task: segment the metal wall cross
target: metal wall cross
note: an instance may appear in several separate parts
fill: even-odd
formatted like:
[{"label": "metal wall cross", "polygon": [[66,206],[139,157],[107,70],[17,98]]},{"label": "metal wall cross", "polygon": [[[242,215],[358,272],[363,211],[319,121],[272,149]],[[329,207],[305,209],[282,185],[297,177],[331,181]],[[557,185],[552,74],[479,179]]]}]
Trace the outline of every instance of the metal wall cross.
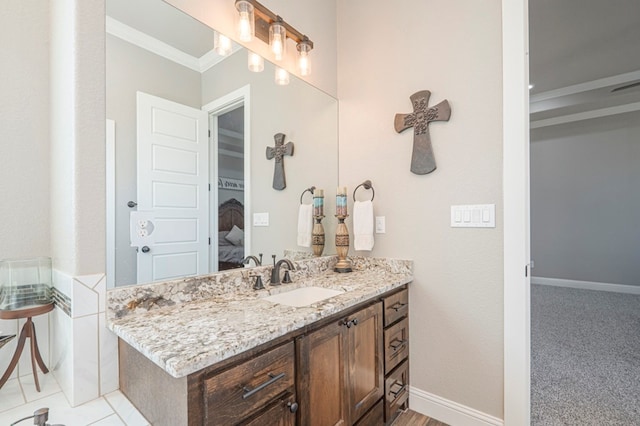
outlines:
[{"label": "metal wall cross", "polygon": [[283,190],[286,186],[286,182],[284,170],[284,164],[283,159],[284,155],[293,156],[294,146],[291,141],[284,145],[285,135],[286,134],[278,133],[274,135],[275,143],[275,147],[266,147],[266,158],[270,160],[275,158],[274,168],[273,183],[272,185],[275,190]]},{"label": "metal wall cross", "polygon": [[414,138],[410,172],[421,175],[430,173],[436,169],[436,164],[432,146],[428,127],[430,122],[437,121],[449,121],[451,110],[448,101],[445,100],[432,107],[427,107],[431,93],[428,89],[414,93],[410,96],[413,106],[414,112],[409,114],[396,114],[394,119],[395,130],[399,133],[411,127],[414,127]]}]

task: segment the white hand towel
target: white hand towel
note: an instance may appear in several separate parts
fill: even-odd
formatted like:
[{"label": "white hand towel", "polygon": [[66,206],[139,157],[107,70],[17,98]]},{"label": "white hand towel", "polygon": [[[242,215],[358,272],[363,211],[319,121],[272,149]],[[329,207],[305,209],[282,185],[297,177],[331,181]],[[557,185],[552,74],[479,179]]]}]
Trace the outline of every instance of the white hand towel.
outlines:
[{"label": "white hand towel", "polygon": [[354,232],[354,249],[358,251],[371,251],[374,245],[374,237],[373,233],[374,229],[374,225],[373,206],[371,200],[367,201],[356,201],[354,204],[353,220]]},{"label": "white hand towel", "polygon": [[311,247],[312,236],[313,220],[312,216],[313,212],[313,204],[300,204],[299,211],[298,222],[297,245],[303,247]]}]

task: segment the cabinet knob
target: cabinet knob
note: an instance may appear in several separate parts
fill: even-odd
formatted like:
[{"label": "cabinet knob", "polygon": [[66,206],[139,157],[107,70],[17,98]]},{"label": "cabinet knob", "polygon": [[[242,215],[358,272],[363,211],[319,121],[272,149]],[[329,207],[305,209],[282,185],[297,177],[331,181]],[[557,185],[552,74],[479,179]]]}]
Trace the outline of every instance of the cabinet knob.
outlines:
[{"label": "cabinet knob", "polygon": [[287,404],[287,408],[288,406],[291,413],[296,413],[298,409],[298,403],[296,402],[288,402]]},{"label": "cabinet knob", "polygon": [[150,250],[151,249],[147,246],[143,246],[141,249],[142,252],[144,253],[148,253]]},{"label": "cabinet knob", "polygon": [[358,324],[358,320],[359,319],[355,318],[351,321],[354,326],[357,326]]}]

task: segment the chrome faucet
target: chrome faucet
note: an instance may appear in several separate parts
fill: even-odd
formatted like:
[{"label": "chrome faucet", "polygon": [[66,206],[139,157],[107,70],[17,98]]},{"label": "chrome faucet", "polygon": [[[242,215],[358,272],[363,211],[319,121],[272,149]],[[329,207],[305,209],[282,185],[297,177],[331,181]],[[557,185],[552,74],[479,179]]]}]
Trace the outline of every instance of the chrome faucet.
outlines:
[{"label": "chrome faucet", "polygon": [[284,264],[286,265],[288,270],[286,270],[282,283],[292,283],[290,276],[289,271],[296,269],[293,264],[289,259],[284,258],[276,262],[272,270],[270,284],[273,285],[280,285],[280,267]]},{"label": "chrome faucet", "polygon": [[262,266],[262,253],[259,254],[260,258],[259,260],[256,256],[250,255],[244,258],[242,262],[243,264],[247,265],[249,264],[251,260],[253,260],[256,266]]}]

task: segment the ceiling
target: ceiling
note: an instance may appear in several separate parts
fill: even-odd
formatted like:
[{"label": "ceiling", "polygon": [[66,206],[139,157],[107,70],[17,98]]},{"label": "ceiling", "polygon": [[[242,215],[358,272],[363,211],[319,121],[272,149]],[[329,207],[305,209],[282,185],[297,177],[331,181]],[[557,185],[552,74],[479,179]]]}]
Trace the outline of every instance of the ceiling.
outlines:
[{"label": "ceiling", "polygon": [[530,82],[535,85],[531,91],[531,120],[548,120],[554,117],[581,114],[591,111],[625,110],[640,102],[640,85],[620,90],[613,90],[640,82],[640,0],[529,0]]}]

